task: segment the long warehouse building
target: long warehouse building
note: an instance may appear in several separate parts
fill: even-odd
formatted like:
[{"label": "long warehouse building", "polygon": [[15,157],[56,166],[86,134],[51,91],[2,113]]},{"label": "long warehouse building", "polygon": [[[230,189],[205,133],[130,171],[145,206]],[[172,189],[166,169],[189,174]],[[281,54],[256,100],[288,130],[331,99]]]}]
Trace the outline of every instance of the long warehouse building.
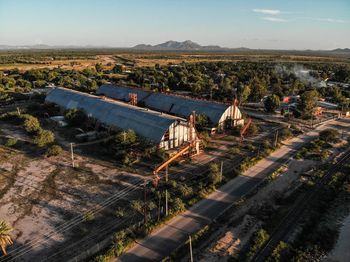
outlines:
[{"label": "long warehouse building", "polygon": [[243,125],[244,121],[241,113],[239,109],[236,105],[230,105],[202,100],[181,96],[155,92],[143,90],[144,89],[112,85],[102,85],[97,91],[97,95],[103,95],[115,99],[130,102],[130,94],[137,94],[137,104],[154,110],[181,117],[188,118],[194,110],[198,114],[202,114],[207,116],[211,123],[211,127],[221,129],[225,128],[225,124],[226,120],[232,120],[233,125]]},{"label": "long warehouse building", "polygon": [[65,109],[81,109],[90,117],[92,117],[104,125],[124,130],[133,129],[135,133],[149,141],[158,145],[158,147],[166,150],[178,147],[197,138],[195,128],[190,126],[186,120],[181,118],[127,104],[118,101],[105,99],[100,97],[64,88],[59,87],[52,90],[47,96],[45,101],[48,103],[53,103]]}]

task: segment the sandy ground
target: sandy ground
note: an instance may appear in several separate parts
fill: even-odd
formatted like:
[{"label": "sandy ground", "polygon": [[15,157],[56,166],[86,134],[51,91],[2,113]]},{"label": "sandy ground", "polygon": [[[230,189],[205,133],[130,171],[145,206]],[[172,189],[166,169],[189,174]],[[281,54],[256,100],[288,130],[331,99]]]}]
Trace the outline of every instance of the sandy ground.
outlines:
[{"label": "sandy ground", "polygon": [[0,70],[3,70],[18,69],[21,71],[25,71],[33,69],[38,69],[47,68],[51,69],[56,68],[60,68],[69,70],[73,69],[78,70],[83,70],[84,68],[91,67],[95,66],[95,64],[100,63],[106,66],[109,63],[115,64],[116,62],[112,55],[99,55],[94,59],[86,59],[64,60],[46,61],[46,64],[22,64],[18,63],[12,64],[0,64]]},{"label": "sandy ground", "polygon": [[[32,261],[31,253],[38,252],[50,253],[50,248],[72,236],[71,230],[61,231],[62,227],[70,219],[81,216],[90,209],[98,206],[106,199],[119,191],[126,186],[137,184],[143,181],[141,176],[124,172],[112,167],[101,166],[88,159],[78,156],[76,162],[80,167],[84,167],[84,171],[72,169],[68,151],[64,156],[48,158],[42,157],[32,157],[23,152],[7,149],[1,146],[0,155],[0,218],[8,222],[15,230],[11,233],[15,244],[8,248],[9,253],[17,251],[24,246],[31,246],[30,252],[24,257],[24,261]],[[44,235],[50,235],[49,239]]]},{"label": "sandy ground", "polygon": [[314,161],[308,160],[291,160],[287,167],[283,169],[279,175],[266,186],[259,190],[259,192],[245,202],[244,205],[235,210],[230,216],[230,221],[233,221],[242,217],[241,222],[234,226],[225,226],[206,241],[201,248],[198,249],[196,256],[200,261],[226,261],[235,254],[237,254],[240,250],[247,242],[259,226],[260,221],[250,215],[244,215],[251,210],[256,210],[262,205],[269,204],[273,206],[275,197],[283,194],[288,195],[295,189],[298,187],[299,183],[298,179],[300,174],[309,170],[315,165]]}]

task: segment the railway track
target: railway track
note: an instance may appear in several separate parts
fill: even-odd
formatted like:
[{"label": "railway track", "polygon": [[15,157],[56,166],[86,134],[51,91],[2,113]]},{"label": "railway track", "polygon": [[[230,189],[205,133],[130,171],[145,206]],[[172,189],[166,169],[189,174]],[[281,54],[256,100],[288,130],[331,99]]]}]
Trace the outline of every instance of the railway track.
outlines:
[{"label": "railway track", "polygon": [[306,210],[310,201],[323,187],[332,177],[332,176],[342,168],[344,164],[349,163],[350,157],[350,149],[348,149],[327,172],[315,185],[315,186],[302,197],[297,200],[294,204],[290,210],[282,219],[270,235],[270,238],[260,250],[253,258],[252,261],[257,262],[261,262],[266,261],[267,257],[271,254],[274,249],[279,243],[279,242],[287,239],[290,232],[298,223],[303,214],[304,210]]}]

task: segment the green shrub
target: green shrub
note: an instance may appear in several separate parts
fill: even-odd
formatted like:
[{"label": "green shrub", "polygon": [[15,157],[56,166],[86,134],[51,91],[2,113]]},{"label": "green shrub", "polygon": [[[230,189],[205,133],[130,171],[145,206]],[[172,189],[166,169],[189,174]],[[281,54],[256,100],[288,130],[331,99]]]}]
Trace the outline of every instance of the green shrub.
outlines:
[{"label": "green shrub", "polygon": [[337,142],[339,138],[339,132],[335,129],[334,129],[328,128],[330,129],[326,129],[320,132],[319,136],[321,137],[319,138],[326,142],[329,143]]},{"label": "green shrub", "polygon": [[117,218],[121,218],[125,216],[125,212],[126,213],[124,208],[118,207],[116,211],[115,210],[115,215]]},{"label": "green shrub", "polygon": [[193,189],[187,185],[180,184],[178,187],[178,189],[182,197],[188,197],[192,195],[193,193]]},{"label": "green shrub", "polygon": [[259,229],[259,230],[255,232],[251,246],[247,255],[248,258],[252,258],[255,254],[264,244],[269,238],[269,236],[267,232],[263,229]]},{"label": "green shrub", "polygon": [[221,176],[219,168],[219,165],[215,163],[212,163],[210,166],[209,179],[211,183],[215,185],[216,184],[220,182]]},{"label": "green shrub", "polygon": [[259,128],[257,124],[253,123],[251,123],[250,128],[249,126],[248,132],[250,135],[254,135],[258,134],[259,130]]},{"label": "green shrub", "polygon": [[95,218],[94,214],[89,212],[90,213],[86,213],[83,215],[83,219],[85,222],[89,222],[95,220]]},{"label": "green shrub", "polygon": [[181,199],[179,198],[175,198],[172,205],[174,211],[176,212],[180,212],[185,210],[185,205]]},{"label": "green shrub", "polygon": [[61,146],[57,145],[53,145],[49,148],[48,148],[45,154],[47,157],[56,156],[60,154],[61,152],[62,154],[63,148],[62,150]]},{"label": "green shrub", "polygon": [[5,146],[11,147],[15,145],[17,143],[17,139],[15,138],[11,138],[7,139],[7,140],[5,144]]},{"label": "green shrub", "polygon": [[30,115],[24,115],[23,119],[24,118],[25,119],[23,125],[25,130],[29,133],[34,133],[39,132],[41,128],[39,120],[37,118]]},{"label": "green shrub", "polygon": [[39,147],[43,147],[54,142],[55,138],[54,133],[48,130],[41,129],[35,137],[34,140],[34,144],[35,144]]},{"label": "green shrub", "polygon": [[238,147],[234,147],[229,150],[229,154],[234,155],[239,155],[240,153],[240,149]]}]

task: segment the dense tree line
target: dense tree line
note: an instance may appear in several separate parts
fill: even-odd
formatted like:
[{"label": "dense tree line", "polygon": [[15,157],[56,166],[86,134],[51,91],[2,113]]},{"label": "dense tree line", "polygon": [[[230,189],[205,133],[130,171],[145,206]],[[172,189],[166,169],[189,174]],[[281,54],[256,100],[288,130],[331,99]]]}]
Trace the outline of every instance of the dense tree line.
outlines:
[{"label": "dense tree line", "polygon": [[121,83],[138,86],[148,89],[164,91],[172,91],[176,90],[189,91],[194,95],[224,101],[236,97],[242,102],[248,101],[257,102],[261,100],[265,95],[274,94],[281,100],[283,96],[290,95],[299,95],[308,90],[319,89],[320,94],[330,97],[335,102],[339,102],[344,103],[347,97],[350,97],[350,90],[343,90],[339,87],[335,86],[331,88],[325,87],[318,87],[316,81],[320,81],[328,78],[335,81],[350,82],[350,68],[348,65],[326,64],[308,64],[306,68],[310,70],[308,74],[301,77],[300,74],[301,69],[296,67],[295,63],[286,63],[282,65],[270,62],[203,62],[194,64],[186,63],[175,65],[161,66],[157,65],[153,68],[149,67],[136,69],[128,76],[126,80],[122,80]]}]

